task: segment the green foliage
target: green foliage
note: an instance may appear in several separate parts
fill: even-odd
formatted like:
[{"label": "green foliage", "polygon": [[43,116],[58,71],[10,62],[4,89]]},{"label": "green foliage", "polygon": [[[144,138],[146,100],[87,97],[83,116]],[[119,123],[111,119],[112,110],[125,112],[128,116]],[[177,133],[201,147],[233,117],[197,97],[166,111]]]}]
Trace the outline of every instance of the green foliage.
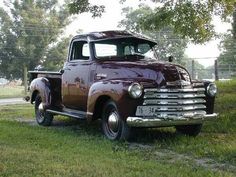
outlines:
[{"label": "green foliage", "polygon": [[73,0],[69,3],[68,4],[69,10],[71,14],[78,14],[86,12],[90,12],[92,15],[92,17],[100,17],[105,10],[105,6],[103,5],[93,5],[88,2],[88,0]]},{"label": "green foliage", "polygon": [[220,56],[219,56],[218,60],[220,64],[236,64],[236,41],[234,38],[233,40],[233,35],[231,34],[228,34],[224,35],[223,41],[222,41],[220,46],[221,52]]},{"label": "green foliage", "polygon": [[0,8],[0,20],[1,24],[0,33],[0,63],[0,74],[10,79],[17,78],[22,78],[23,74],[23,66],[25,66],[30,70],[34,69],[37,65],[42,64],[47,60],[46,55],[53,45],[58,39],[58,35],[62,33],[62,29],[69,23],[68,16],[69,18],[69,13],[67,8],[61,7],[58,5],[57,0],[48,1],[44,0],[43,1],[39,0],[21,1],[16,0],[8,2],[8,9]]},{"label": "green foliage", "polygon": [[69,38],[64,38],[60,40],[57,44],[52,47],[46,52],[45,57],[46,58],[42,66],[43,66],[43,70],[57,71],[61,69],[63,66],[63,65],[67,58],[68,52],[68,48],[71,37],[67,37]]},{"label": "green foliage", "polygon": [[218,59],[220,64],[236,64],[236,7],[235,10],[233,14],[232,31],[231,29],[230,33],[224,35],[220,47],[221,51],[222,50],[220,55]]},{"label": "green foliage", "polygon": [[216,35],[212,23],[212,19],[214,15],[219,16],[224,20],[225,20],[233,13],[235,5],[235,0],[218,0],[196,1],[185,0],[179,1],[165,0],[153,0],[154,2],[159,3],[157,7],[151,12],[142,16],[140,23],[143,29],[148,30],[159,30],[166,26],[170,26],[174,31],[174,32],[179,34],[184,37],[188,37],[192,42],[197,43],[203,43],[209,40]]},{"label": "green foliage", "polygon": [[175,58],[177,63],[185,65],[184,56],[184,52],[187,45],[187,40],[181,38],[181,36],[174,33],[172,28],[170,27],[164,27],[164,25],[161,29],[155,30],[148,29],[150,30],[148,30],[142,29],[142,24],[139,22],[145,17],[155,12],[150,7],[143,5],[142,5],[136,10],[128,7],[123,9],[123,14],[125,14],[125,19],[124,19],[119,23],[119,27],[125,27],[127,31],[128,30],[132,32],[139,33],[141,33],[149,37],[156,42],[157,42],[156,51],[160,60],[167,60],[167,56],[168,57],[172,55]]}]

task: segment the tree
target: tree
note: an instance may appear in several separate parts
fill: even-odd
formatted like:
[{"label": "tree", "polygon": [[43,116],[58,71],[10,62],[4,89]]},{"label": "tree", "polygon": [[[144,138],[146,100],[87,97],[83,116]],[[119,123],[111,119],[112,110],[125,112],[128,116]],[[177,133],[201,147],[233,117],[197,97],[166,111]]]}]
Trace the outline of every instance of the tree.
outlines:
[{"label": "tree", "polygon": [[88,2],[88,0],[72,0],[69,4],[68,2],[68,6],[71,14],[78,14],[86,12],[90,12],[92,15],[92,17],[100,17],[105,10],[105,6],[103,5],[93,5]]},{"label": "tree", "polygon": [[184,51],[187,45],[187,40],[185,39],[181,39],[181,35],[174,34],[173,29],[170,27],[166,26],[161,29],[157,30],[159,31],[153,30],[147,30],[143,29],[140,23],[140,18],[141,20],[143,16],[149,15],[147,14],[153,13],[153,10],[149,7],[144,5],[140,5],[140,8],[136,10],[132,8],[128,7],[123,9],[123,14],[125,14],[125,19],[124,19],[119,23],[119,27],[125,27],[127,31],[128,30],[132,32],[141,33],[148,36],[156,42],[157,42],[156,51],[160,60],[165,60],[172,55],[176,60],[177,63],[185,65],[186,63],[185,59],[184,58]]},{"label": "tree", "polygon": [[31,70],[36,66],[45,62],[49,59],[46,55],[51,49],[52,46],[54,46],[60,34],[62,34],[62,29],[69,23],[68,16],[69,18],[69,13],[67,8],[58,6],[57,0],[46,1],[48,0],[29,0],[23,1],[13,0],[5,4],[7,4],[8,9],[0,8],[0,21],[1,25],[0,30],[0,63],[1,61],[0,70],[0,74],[8,78],[22,78],[23,74],[23,67],[26,67]]},{"label": "tree", "polygon": [[45,60],[42,64],[42,66],[43,70],[56,71],[61,70],[68,56],[68,46],[72,37],[73,36],[68,36],[70,37],[65,37],[61,39],[58,43],[49,49],[45,55]]},{"label": "tree", "polygon": [[224,35],[223,40],[220,45],[221,53],[218,59],[219,60],[219,64],[232,64],[236,65],[236,7],[235,5],[235,10],[233,14],[232,30],[230,30],[228,34]]},{"label": "tree", "polygon": [[[184,37],[188,37],[192,42],[197,43],[203,43],[209,40],[215,36],[214,26],[212,24],[212,19],[214,15],[219,16],[224,20],[225,20],[233,13],[234,7],[236,3],[235,0],[213,0],[199,1],[183,0],[179,1],[167,0],[151,0],[159,5],[153,11],[144,15],[140,19],[140,25],[143,29],[148,30],[158,30],[158,31],[162,28],[166,26],[170,26],[174,31],[174,33],[180,34]],[[127,0],[120,0],[123,1]]]}]

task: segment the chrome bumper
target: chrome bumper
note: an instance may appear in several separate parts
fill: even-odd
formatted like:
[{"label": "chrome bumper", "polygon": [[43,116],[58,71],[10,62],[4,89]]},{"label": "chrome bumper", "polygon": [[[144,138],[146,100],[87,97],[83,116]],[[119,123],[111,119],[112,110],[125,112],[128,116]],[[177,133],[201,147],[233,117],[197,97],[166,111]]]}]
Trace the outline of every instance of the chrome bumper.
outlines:
[{"label": "chrome bumper", "polygon": [[139,117],[128,117],[126,121],[129,126],[132,127],[164,127],[180,125],[184,125],[199,124],[205,122],[203,121],[215,120],[218,114],[214,113],[212,114],[208,114],[200,116],[190,117],[168,117],[164,119],[163,118],[153,117],[148,118],[144,117],[145,118]]}]

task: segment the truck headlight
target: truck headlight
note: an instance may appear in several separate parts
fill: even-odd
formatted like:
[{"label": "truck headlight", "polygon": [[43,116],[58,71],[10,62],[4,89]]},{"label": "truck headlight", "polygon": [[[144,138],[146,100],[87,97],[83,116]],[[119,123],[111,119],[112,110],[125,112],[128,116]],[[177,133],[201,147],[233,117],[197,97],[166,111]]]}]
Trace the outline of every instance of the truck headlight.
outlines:
[{"label": "truck headlight", "polygon": [[134,83],[130,85],[128,89],[129,94],[132,98],[136,98],[135,99],[140,97],[142,94],[143,90],[142,86],[138,83]]},{"label": "truck headlight", "polygon": [[214,97],[216,95],[217,91],[217,89],[216,84],[212,83],[210,83],[207,88],[207,94],[212,97]]}]

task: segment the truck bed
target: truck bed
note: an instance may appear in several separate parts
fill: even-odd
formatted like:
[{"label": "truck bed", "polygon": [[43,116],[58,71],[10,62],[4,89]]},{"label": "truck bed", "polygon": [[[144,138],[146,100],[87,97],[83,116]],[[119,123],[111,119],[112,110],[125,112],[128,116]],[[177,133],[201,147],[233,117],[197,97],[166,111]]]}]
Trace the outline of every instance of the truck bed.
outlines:
[{"label": "truck bed", "polygon": [[51,106],[59,108],[61,107],[62,98],[61,95],[61,76],[62,76],[61,72],[43,71],[29,71],[30,75],[30,79],[29,80],[30,82],[35,79],[38,78],[42,77],[47,79],[48,80],[50,84],[51,98]]},{"label": "truck bed", "polygon": [[52,78],[56,78],[61,79],[61,74],[62,76],[61,72],[57,71],[58,72],[50,71],[29,71],[30,75],[30,81],[31,81],[36,78],[39,77]]}]

